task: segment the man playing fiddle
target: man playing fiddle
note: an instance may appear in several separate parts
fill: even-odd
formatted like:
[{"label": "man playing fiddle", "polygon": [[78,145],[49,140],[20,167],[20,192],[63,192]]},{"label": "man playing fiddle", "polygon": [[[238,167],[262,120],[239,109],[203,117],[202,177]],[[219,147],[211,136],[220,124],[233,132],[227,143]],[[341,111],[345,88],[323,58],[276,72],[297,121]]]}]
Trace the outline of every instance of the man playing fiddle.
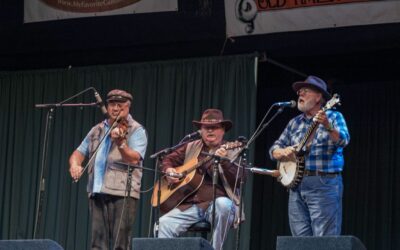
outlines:
[{"label": "man playing fiddle", "polygon": [[[95,157],[90,163],[88,169],[88,181],[87,190],[89,198],[89,206],[91,218],[91,249],[130,249],[130,238],[136,210],[137,201],[140,196],[140,186],[142,174],[141,169],[134,169],[131,175],[131,181],[128,182],[128,171],[126,166],[122,166],[115,162],[124,162],[129,164],[141,166],[145,155],[147,144],[147,135],[143,126],[133,119],[129,112],[131,107],[132,95],[126,91],[115,89],[107,93],[107,112],[109,117],[92,128],[80,145],[72,154],[69,160],[71,177],[75,180],[79,179],[83,172],[82,164],[85,158],[90,158],[95,153]],[[100,142],[116,120],[118,124],[106,137],[99,147]],[[127,183],[131,183],[130,191],[127,188]],[[98,147],[97,154],[95,151]]]}]

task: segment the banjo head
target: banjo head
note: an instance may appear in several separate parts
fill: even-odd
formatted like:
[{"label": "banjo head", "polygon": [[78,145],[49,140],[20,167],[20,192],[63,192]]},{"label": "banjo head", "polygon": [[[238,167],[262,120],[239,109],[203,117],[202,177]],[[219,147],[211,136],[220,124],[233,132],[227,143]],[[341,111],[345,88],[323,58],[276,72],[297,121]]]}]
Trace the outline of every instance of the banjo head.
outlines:
[{"label": "banjo head", "polygon": [[287,161],[283,162],[279,162],[278,165],[278,169],[281,175],[279,179],[281,179],[279,181],[286,187],[290,186],[291,184],[297,180],[297,174],[298,166],[296,162],[294,161]]}]

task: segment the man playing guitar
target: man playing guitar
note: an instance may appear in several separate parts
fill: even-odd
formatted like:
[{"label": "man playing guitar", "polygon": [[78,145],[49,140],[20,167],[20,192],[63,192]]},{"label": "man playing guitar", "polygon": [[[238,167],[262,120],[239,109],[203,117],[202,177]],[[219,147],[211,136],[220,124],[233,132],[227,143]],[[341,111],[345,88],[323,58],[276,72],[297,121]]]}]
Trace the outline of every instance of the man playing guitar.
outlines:
[{"label": "man playing guitar", "polygon": [[[164,158],[162,164],[162,171],[169,173],[176,173],[179,166],[191,161],[204,162],[194,170],[198,176],[193,178],[200,180],[197,187],[190,191],[186,196],[176,200],[175,206],[172,210],[168,211],[160,218],[158,234],[160,238],[168,238],[177,237],[184,233],[193,224],[202,220],[212,221],[213,193],[213,189],[212,180],[214,159],[208,155],[211,154],[222,157],[218,169],[218,182],[215,187],[216,200],[215,219],[212,246],[217,250],[222,249],[223,243],[229,229],[234,222],[238,208],[238,199],[233,191],[239,182],[236,178],[241,172],[237,166],[226,159],[234,155],[235,151],[229,150],[225,147],[222,147],[224,134],[233,126],[231,120],[225,120],[221,111],[217,109],[210,109],[205,110],[200,121],[193,121],[193,124],[201,129],[201,139],[189,143],[179,148]],[[180,179],[172,177],[166,176],[167,183],[172,187],[183,181],[184,177]]]},{"label": "man playing guitar", "polygon": [[[290,186],[289,193],[288,210],[290,227],[293,236],[309,236],[340,235],[341,231],[343,186],[341,173],[344,165],[343,149],[349,142],[350,138],[344,117],[341,113],[335,110],[320,110],[331,97],[327,90],[326,83],[320,78],[310,75],[305,81],[295,82],[292,86],[298,95],[298,108],[302,113],[291,120],[279,138],[272,146],[269,151],[272,159],[285,162],[289,161],[302,162],[304,168],[303,177],[297,185]],[[317,126],[307,137],[307,143],[300,143],[309,129],[315,121]],[[296,148],[299,144],[304,146],[304,150]],[[304,154],[299,161],[299,154]]]}]

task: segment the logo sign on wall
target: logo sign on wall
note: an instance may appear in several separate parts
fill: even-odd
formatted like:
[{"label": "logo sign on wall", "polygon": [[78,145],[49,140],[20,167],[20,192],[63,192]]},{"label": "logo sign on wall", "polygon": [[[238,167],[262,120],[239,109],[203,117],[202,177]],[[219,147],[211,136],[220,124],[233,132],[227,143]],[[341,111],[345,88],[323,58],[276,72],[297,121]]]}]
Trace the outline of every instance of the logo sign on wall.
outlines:
[{"label": "logo sign on wall", "polygon": [[349,26],[399,22],[400,1],[394,0],[299,0],[225,0],[227,31],[228,37],[237,36],[292,31]]},{"label": "logo sign on wall", "polygon": [[49,6],[62,10],[66,11],[79,12],[100,12],[112,10],[121,8],[135,3],[142,0],[111,0],[107,1],[101,0],[85,0],[81,1],[71,0],[40,0]]},{"label": "logo sign on wall", "polygon": [[33,22],[74,18],[95,16],[118,15],[124,14],[147,13],[173,11],[177,11],[178,7],[177,0],[161,0],[163,1],[155,0],[24,0],[24,22]]}]

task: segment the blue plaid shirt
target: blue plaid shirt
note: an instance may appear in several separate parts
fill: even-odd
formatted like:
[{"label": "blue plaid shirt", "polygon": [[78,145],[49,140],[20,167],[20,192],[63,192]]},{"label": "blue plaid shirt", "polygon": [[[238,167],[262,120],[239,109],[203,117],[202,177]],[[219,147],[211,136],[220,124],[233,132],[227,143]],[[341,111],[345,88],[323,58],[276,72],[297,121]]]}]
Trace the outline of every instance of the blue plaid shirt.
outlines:
[{"label": "blue plaid shirt", "polygon": [[[332,125],[339,133],[339,139],[335,144],[330,138],[329,133],[322,124],[319,124],[314,136],[308,153],[305,157],[305,168],[312,171],[315,170],[326,172],[339,172],[343,170],[344,163],[343,152],[343,148],[349,143],[350,137],[344,117],[339,111],[329,110],[326,113],[328,119]],[[273,161],[272,152],[278,148],[283,148],[299,144],[312,122],[312,118],[307,118],[304,113],[292,118],[279,138],[272,146],[269,151],[270,156]]]}]

